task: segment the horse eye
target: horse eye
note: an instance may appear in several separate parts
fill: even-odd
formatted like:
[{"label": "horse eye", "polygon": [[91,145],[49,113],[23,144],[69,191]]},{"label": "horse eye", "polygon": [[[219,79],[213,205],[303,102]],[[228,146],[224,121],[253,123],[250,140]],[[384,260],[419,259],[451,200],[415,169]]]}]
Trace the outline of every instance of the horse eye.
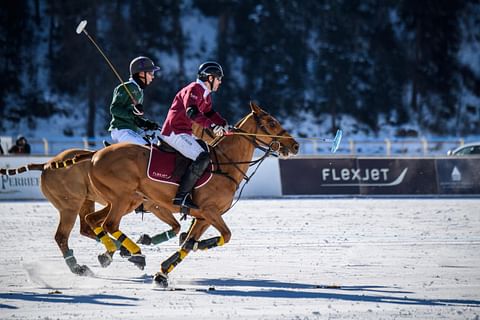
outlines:
[{"label": "horse eye", "polygon": [[269,121],[269,125],[271,128],[275,128],[276,127],[276,123],[272,121],[270,123]]}]

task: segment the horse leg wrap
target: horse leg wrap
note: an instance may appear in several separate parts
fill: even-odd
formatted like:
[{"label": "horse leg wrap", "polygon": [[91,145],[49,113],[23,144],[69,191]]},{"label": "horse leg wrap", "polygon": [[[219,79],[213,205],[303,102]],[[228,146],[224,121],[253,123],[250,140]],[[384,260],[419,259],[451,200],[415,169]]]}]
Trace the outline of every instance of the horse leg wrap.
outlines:
[{"label": "horse leg wrap", "polygon": [[103,229],[102,227],[98,227],[94,229],[94,232],[99,240],[103,243],[108,252],[115,252],[117,249],[117,247],[115,243],[108,235]]},{"label": "horse leg wrap", "polygon": [[161,264],[161,269],[164,274],[167,274],[171,272],[175,267],[177,265],[188,255],[188,252],[182,248],[178,251],[176,252]]},{"label": "horse leg wrap", "polygon": [[192,238],[191,238],[187,241],[186,241],[182,247],[182,249],[188,252],[192,251],[190,250],[196,251],[198,248],[198,241],[197,241]]},{"label": "horse leg wrap", "polygon": [[74,256],[73,251],[74,250],[70,249],[65,253],[64,258],[66,263],[72,272],[76,271],[75,270],[75,268],[78,264],[75,257]]},{"label": "horse leg wrap", "polygon": [[122,232],[118,230],[111,235],[120,242],[122,246],[123,246],[132,254],[137,254],[141,251],[138,245],[137,245]]},{"label": "horse leg wrap", "polygon": [[64,258],[66,263],[70,269],[72,273],[83,276],[89,276],[93,275],[93,272],[85,265],[79,265],[77,262],[72,249],[70,249],[65,253]]},{"label": "horse leg wrap", "polygon": [[202,239],[199,243],[198,241],[198,249],[203,250],[205,250],[213,248],[218,246],[222,246],[224,244],[224,240],[223,236],[218,236],[220,237],[215,237],[203,240]]},{"label": "horse leg wrap", "polygon": [[169,240],[170,239],[176,236],[175,232],[172,230],[168,230],[151,238],[151,243],[155,245]]}]

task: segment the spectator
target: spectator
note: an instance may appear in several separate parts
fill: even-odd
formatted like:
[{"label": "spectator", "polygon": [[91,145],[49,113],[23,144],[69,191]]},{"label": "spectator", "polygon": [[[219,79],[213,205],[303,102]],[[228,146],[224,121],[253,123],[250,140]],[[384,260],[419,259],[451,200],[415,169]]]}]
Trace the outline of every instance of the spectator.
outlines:
[{"label": "spectator", "polygon": [[0,155],[3,155],[4,153],[3,149],[1,145],[1,139],[0,142]]},{"label": "spectator", "polygon": [[17,139],[15,145],[13,146],[9,149],[9,153],[14,154],[30,154],[31,150],[30,146],[24,136],[20,135]]}]

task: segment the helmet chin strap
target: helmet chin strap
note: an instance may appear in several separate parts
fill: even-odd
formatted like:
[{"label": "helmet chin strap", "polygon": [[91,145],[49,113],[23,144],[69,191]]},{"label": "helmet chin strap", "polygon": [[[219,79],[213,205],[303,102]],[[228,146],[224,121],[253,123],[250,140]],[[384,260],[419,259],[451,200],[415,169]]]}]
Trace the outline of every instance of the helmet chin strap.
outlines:
[{"label": "helmet chin strap", "polygon": [[[211,82],[210,80],[207,80],[207,81],[210,86],[210,91],[213,91],[213,86],[215,79],[215,77],[213,76],[211,76],[212,78]],[[211,77],[209,76],[208,76],[209,78]]]},{"label": "helmet chin strap", "polygon": [[141,81],[143,82],[146,87],[147,85],[147,79],[146,72],[141,72],[139,73],[144,75],[142,76],[141,74],[140,77]]},{"label": "helmet chin strap", "polygon": [[[143,90],[147,85],[146,73],[144,72],[139,72],[132,76],[132,77]],[[145,75],[141,76],[141,74],[142,73]]]}]

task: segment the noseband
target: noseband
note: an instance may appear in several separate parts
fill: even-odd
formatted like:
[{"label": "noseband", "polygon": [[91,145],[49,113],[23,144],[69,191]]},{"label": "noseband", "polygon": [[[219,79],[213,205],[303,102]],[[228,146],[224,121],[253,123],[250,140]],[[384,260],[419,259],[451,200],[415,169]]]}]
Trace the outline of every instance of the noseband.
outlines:
[{"label": "noseband", "polygon": [[[286,130],[282,130],[282,131],[276,134],[269,143],[264,141],[257,136],[253,135],[249,140],[255,147],[265,152],[265,153],[280,152],[281,144],[277,136],[281,136],[287,132]],[[263,117],[267,116],[265,113],[259,116],[253,112],[253,117],[256,123],[257,129],[260,129],[263,134],[268,135],[272,135],[266,128],[261,121]],[[236,130],[241,131],[241,128]]]}]

